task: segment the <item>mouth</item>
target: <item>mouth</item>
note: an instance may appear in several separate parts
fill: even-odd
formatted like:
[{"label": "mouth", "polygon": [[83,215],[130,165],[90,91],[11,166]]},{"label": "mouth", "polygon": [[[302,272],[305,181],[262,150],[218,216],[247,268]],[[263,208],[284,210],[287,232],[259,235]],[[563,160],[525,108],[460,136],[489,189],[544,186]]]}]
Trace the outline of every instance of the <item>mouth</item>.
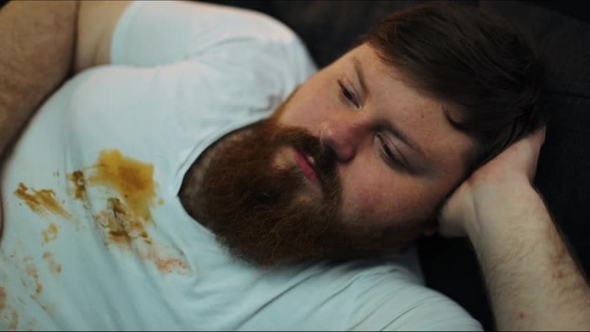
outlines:
[{"label": "mouth", "polygon": [[295,159],[298,166],[301,170],[307,179],[316,184],[321,185],[320,177],[315,168],[315,163],[314,159],[310,156],[295,148]]}]

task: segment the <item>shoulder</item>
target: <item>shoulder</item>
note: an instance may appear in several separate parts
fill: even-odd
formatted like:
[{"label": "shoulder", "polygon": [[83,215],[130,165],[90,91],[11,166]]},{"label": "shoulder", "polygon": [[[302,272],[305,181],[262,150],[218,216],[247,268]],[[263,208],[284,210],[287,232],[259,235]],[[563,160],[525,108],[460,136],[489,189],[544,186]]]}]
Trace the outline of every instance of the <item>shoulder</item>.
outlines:
[{"label": "shoulder", "polygon": [[167,23],[157,27],[169,37],[174,39],[176,35],[188,35],[199,40],[199,45],[188,45],[188,47],[204,50],[217,46],[224,46],[228,44],[237,44],[256,41],[262,43],[304,45],[299,37],[285,24],[267,14],[253,10],[211,3],[184,1],[156,1],[152,2],[134,2],[130,5],[117,28],[124,31],[132,21],[146,29],[150,29],[158,23]]},{"label": "shoulder", "polygon": [[207,52],[203,52],[203,56],[211,63],[223,63],[225,68],[246,68],[263,77],[271,75],[280,77],[284,81],[300,84],[317,70],[316,66],[308,51],[307,47],[297,34],[288,26],[268,14],[247,9],[211,4],[203,4],[204,8],[217,18],[212,24],[221,30],[209,39],[205,40]]},{"label": "shoulder", "polygon": [[463,308],[451,299],[439,292],[422,285],[418,276],[405,267],[396,263],[392,263],[370,268],[355,280],[355,291],[357,295],[354,302],[353,310],[349,316],[346,329],[353,330],[482,330],[481,325]]},{"label": "shoulder", "polygon": [[241,96],[251,93],[254,88],[265,91],[267,87],[272,88],[270,94],[284,97],[316,71],[315,65],[301,39],[287,26],[269,15],[251,10],[208,3],[176,1],[167,2],[141,2],[133,3],[122,18],[113,37],[112,54],[114,61],[121,64],[150,65],[173,64],[164,68],[158,68],[174,75],[188,76],[192,79],[205,80],[219,87],[230,86],[252,87],[242,91],[223,91],[223,93]]}]

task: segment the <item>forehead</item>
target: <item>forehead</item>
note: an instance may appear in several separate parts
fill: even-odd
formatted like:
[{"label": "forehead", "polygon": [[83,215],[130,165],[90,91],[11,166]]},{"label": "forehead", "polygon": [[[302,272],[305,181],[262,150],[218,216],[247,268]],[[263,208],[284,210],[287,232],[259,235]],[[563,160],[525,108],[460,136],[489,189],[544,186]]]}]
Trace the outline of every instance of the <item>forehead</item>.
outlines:
[{"label": "forehead", "polygon": [[[384,61],[372,47],[364,44],[354,49],[338,60],[339,64],[336,69],[351,76],[351,80],[359,81],[358,72],[363,76],[367,90],[364,106],[371,115],[382,120],[391,122],[419,146],[427,155],[435,167],[436,173],[447,173],[452,170],[464,171],[474,146],[474,142],[472,138],[452,126],[447,116],[449,111],[443,103],[411,86],[400,70]],[[450,116],[458,115],[451,112]]]}]

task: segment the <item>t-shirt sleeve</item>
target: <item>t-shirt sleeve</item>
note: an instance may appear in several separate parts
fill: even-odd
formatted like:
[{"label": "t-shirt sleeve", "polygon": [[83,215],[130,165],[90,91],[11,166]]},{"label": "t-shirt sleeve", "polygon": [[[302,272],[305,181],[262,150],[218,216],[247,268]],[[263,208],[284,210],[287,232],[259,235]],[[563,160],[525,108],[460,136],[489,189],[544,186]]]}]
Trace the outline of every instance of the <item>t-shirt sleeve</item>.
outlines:
[{"label": "t-shirt sleeve", "polygon": [[[189,59],[201,59],[205,61],[223,61],[230,65],[247,62],[252,67],[252,53],[264,54],[268,57],[281,57],[285,70],[296,69],[282,73],[299,82],[316,69],[303,44],[296,34],[285,25],[268,15],[250,10],[207,3],[175,1],[152,2],[148,1],[137,1],[132,3],[122,16],[115,30],[111,44],[111,60],[113,64],[136,66],[157,66],[180,62]],[[259,56],[258,61],[264,63],[264,57]]]},{"label": "t-shirt sleeve", "polygon": [[[176,94],[183,93],[198,101],[201,108],[210,108],[223,112],[220,106],[227,106],[227,102],[249,108],[266,111],[273,110],[299,85],[316,71],[316,67],[305,46],[297,35],[284,24],[265,14],[250,10],[207,3],[175,1],[135,1],[125,10],[116,27],[111,43],[111,65],[155,70],[159,81],[176,81],[167,90],[174,89]],[[264,99],[254,105],[250,105],[253,98]],[[207,106],[201,103],[207,99]]]},{"label": "t-shirt sleeve", "polygon": [[[413,331],[417,330],[448,331],[483,331],[480,323],[471,317],[469,313],[455,302],[438,292],[414,282],[408,271],[407,277],[393,276],[387,273],[365,277],[356,302],[355,308],[347,325],[347,330],[382,330],[389,331],[398,330]],[[396,278],[395,282],[391,278]]]}]

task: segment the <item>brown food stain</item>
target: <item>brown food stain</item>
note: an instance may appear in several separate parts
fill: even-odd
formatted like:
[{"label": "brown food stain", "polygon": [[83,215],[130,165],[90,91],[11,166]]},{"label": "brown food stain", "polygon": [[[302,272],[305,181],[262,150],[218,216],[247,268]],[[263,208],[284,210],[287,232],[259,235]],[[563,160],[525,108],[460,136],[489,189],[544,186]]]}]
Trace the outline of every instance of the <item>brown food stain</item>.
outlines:
[{"label": "brown food stain", "polygon": [[165,274],[175,273],[183,275],[190,275],[190,271],[187,263],[183,259],[175,257],[160,257],[157,252],[152,251],[142,256],[142,258],[152,261],[155,265],[157,269],[161,272]]},{"label": "brown food stain", "polygon": [[39,281],[38,271],[37,271],[35,267],[31,265],[27,265],[25,270],[27,275],[34,279],[35,283],[35,295],[39,295],[43,290],[43,286]]},{"label": "brown food stain", "polygon": [[144,223],[141,218],[139,218],[126,206],[117,198],[112,197],[107,199],[107,209],[99,213],[96,217],[97,223],[106,230],[111,243],[126,245],[130,245],[133,240],[138,238],[149,239]]},{"label": "brown food stain", "polygon": [[[33,279],[35,283],[35,292],[28,296],[34,301],[46,312],[51,315],[49,306],[42,304],[39,298],[40,295],[43,291],[43,286],[40,282],[38,272],[36,268],[30,264],[25,265],[25,271],[27,275]],[[30,287],[21,277],[21,281],[24,287]]]},{"label": "brown food stain", "polygon": [[12,313],[11,319],[9,327],[10,330],[15,330],[18,328],[19,316],[17,312],[13,310]]},{"label": "brown food stain", "polygon": [[45,252],[43,256],[43,257],[47,262],[49,266],[50,271],[58,275],[62,272],[62,266],[56,262],[53,254],[49,252]]},{"label": "brown food stain", "polygon": [[142,259],[152,262],[159,271],[166,274],[175,273],[186,275],[191,274],[188,265],[182,257],[183,253],[168,246],[164,246],[153,243],[153,241],[147,232],[146,227],[141,218],[138,217],[123,203],[119,199],[110,197],[107,202],[107,209],[99,213],[96,218],[97,224],[104,229],[107,237],[106,245],[117,245],[124,248],[131,248],[132,245]]},{"label": "brown food stain", "polygon": [[6,291],[4,287],[0,287],[0,312],[3,311],[6,307],[6,300],[7,296]]},{"label": "brown food stain", "polygon": [[60,205],[53,190],[46,189],[36,190],[31,188],[29,193],[29,189],[25,184],[21,182],[13,194],[26,203],[33,212],[46,217],[48,212],[58,215],[66,219],[70,219],[71,217],[69,213]]},{"label": "brown food stain", "polygon": [[6,291],[4,287],[0,287],[0,311],[1,317],[3,321],[10,321],[8,328],[10,330],[15,330],[18,328],[19,316],[17,312],[11,307],[7,305],[7,295]]},{"label": "brown food stain", "polygon": [[95,217],[97,224],[106,229],[109,239],[108,239],[110,243],[119,244],[130,245],[131,239],[123,229],[123,226],[119,224],[112,211],[104,210],[106,211],[102,211],[97,215]]},{"label": "brown food stain", "polygon": [[158,184],[153,180],[154,165],[123,156],[119,150],[102,150],[95,165],[70,173],[67,177],[73,186],[70,194],[76,199],[84,202],[88,200],[86,191],[90,187],[101,186],[109,188],[117,193],[116,197],[107,197],[106,208],[94,216],[97,226],[104,231],[105,246],[115,245],[121,248],[129,249],[133,247],[142,259],[152,262],[161,273],[170,273],[189,274],[190,270],[181,251],[179,255],[173,252],[180,252],[168,246],[161,246],[153,242],[147,231],[147,223],[152,220],[151,209],[155,204],[163,205],[165,200],[156,197],[156,189]]},{"label": "brown food stain", "polygon": [[57,226],[55,224],[51,223],[47,229],[43,231],[44,243],[48,243],[56,239],[57,238],[58,230]]},{"label": "brown food stain", "polygon": [[87,178],[86,185],[100,185],[109,187],[119,193],[120,197],[128,208],[132,211],[135,216],[141,217],[145,221],[151,220],[151,214],[150,207],[153,206],[156,196],[156,191],[157,183],[154,182],[153,177],[154,168],[153,164],[149,164],[123,156],[119,150],[103,150],[100,154],[97,162],[95,166],[96,172]]},{"label": "brown food stain", "polygon": [[71,182],[74,187],[73,188],[73,195],[75,199],[80,200],[87,200],[86,191],[86,186],[84,177],[84,173],[80,170],[77,170],[67,175],[67,179]]},{"label": "brown food stain", "polygon": [[34,328],[37,324],[37,320],[34,318],[30,320],[27,323],[27,324],[29,328],[27,329],[32,330],[37,330],[40,328]]}]

